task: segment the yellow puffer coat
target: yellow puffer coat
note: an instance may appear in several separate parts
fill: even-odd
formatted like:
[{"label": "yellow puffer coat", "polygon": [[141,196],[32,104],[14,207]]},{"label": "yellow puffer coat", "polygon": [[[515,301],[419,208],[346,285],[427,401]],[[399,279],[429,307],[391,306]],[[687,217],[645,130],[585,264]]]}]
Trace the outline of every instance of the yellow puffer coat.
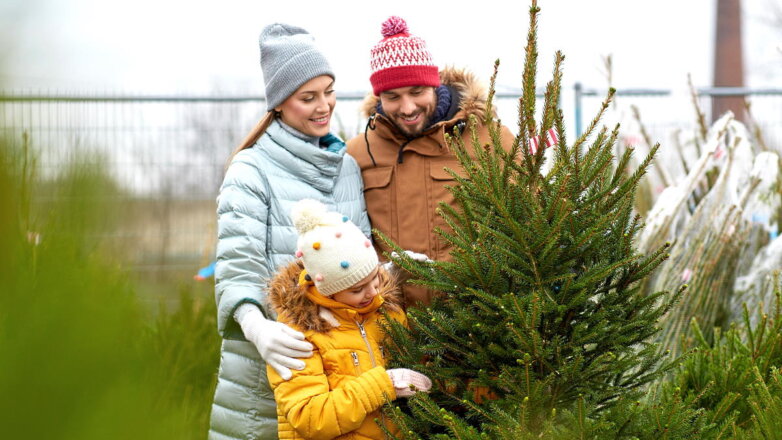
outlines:
[{"label": "yellow puffer coat", "polygon": [[302,332],[314,346],[314,356],[304,360],[306,365],[302,371],[293,370],[292,379],[285,381],[270,367],[266,367],[277,404],[279,439],[384,439],[385,435],[378,423],[384,424],[394,433],[396,429],[389,420],[384,419],[379,410],[386,400],[394,400],[396,396],[392,383],[384,368],[383,333],[380,323],[384,319],[381,310],[388,311],[390,318],[407,323],[401,304],[401,296],[387,273],[382,270],[380,292],[369,306],[359,310],[320,295],[314,286],[299,286],[298,281],[303,267],[294,262],[279,272],[270,285],[269,298],[272,306],[277,310],[278,320]]}]

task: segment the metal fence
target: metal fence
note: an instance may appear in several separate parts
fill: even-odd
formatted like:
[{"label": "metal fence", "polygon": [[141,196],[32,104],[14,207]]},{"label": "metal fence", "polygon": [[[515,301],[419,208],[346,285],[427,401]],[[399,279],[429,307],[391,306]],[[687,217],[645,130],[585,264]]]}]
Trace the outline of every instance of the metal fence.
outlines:
[{"label": "metal fence", "polygon": [[[0,136],[13,143],[27,137],[38,158],[41,178],[54,180],[68,162],[73,160],[92,161],[106,167],[107,172],[122,189],[122,200],[113,200],[113,205],[129,210],[119,227],[107,238],[125,246],[129,267],[143,274],[174,271],[191,272],[212,260],[215,242],[215,200],[227,158],[232,150],[261,116],[265,107],[261,96],[202,97],[164,96],[133,96],[7,93],[0,96]],[[693,126],[695,118],[689,99],[664,90],[618,90],[616,99],[622,109],[634,104],[638,107],[652,136],[664,144],[666,133],[675,127]],[[769,143],[782,147],[782,90],[700,89],[701,99],[724,94],[752,96],[754,114]],[[579,133],[597,111],[606,91],[576,87],[564,91],[561,103],[571,135]],[[363,130],[363,119],[359,112],[364,93],[341,93],[332,127],[347,138]],[[497,113],[505,124],[515,131],[519,91],[510,90],[496,94]],[[44,196],[38,203],[47,203]]]},{"label": "metal fence", "polygon": [[[642,120],[652,134],[652,138],[662,142],[676,129],[692,128],[696,122],[696,115],[690,90],[642,89],[620,89],[616,91],[614,102],[625,112],[632,106],[638,107]],[[711,121],[715,115],[711,115],[711,101],[716,98],[727,97],[743,97],[750,106],[751,122],[757,126],[768,144],[782,151],[782,88],[710,87],[696,89],[697,100],[700,108],[704,113],[707,121]],[[573,125],[576,133],[580,134],[591,117],[598,112],[599,106],[606,94],[606,90],[583,87],[579,82],[573,86]],[[746,114],[736,116],[747,121]],[[622,116],[614,114],[614,118]]]}]

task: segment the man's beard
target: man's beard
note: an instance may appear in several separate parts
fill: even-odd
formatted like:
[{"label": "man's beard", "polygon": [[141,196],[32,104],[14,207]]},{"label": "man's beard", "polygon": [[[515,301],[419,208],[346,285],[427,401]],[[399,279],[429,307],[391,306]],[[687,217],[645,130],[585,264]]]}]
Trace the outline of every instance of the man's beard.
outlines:
[{"label": "man's beard", "polygon": [[434,105],[424,108],[420,108],[419,113],[421,120],[414,126],[405,125],[402,116],[397,114],[392,118],[392,120],[399,130],[409,138],[414,138],[420,136],[424,131],[424,130],[430,126],[430,122],[434,113]]}]

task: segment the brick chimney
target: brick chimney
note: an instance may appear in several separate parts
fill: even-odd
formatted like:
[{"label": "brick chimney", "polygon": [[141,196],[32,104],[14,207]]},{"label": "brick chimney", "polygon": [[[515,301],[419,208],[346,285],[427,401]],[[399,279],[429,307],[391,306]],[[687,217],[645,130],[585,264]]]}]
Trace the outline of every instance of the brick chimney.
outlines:
[{"label": "brick chimney", "polygon": [[[738,87],[744,86],[742,41],[741,22],[741,0],[717,0],[717,7],[715,37],[713,83],[715,87],[725,86]],[[712,99],[712,121],[717,120],[726,110],[731,110],[739,121],[744,119],[744,96],[734,97],[716,97]]]}]

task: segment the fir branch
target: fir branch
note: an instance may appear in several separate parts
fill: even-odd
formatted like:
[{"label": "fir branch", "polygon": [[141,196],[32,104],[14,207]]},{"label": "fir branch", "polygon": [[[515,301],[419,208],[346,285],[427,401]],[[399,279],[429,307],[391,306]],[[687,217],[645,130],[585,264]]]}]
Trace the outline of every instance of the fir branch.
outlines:
[{"label": "fir branch", "polygon": [[555,125],[560,96],[562,73],[562,64],[565,58],[561,51],[556,51],[555,56],[554,67],[551,81],[546,85],[546,92],[544,96],[543,111],[543,117],[540,132],[542,135]]},{"label": "fir branch", "polygon": [[612,151],[606,145],[608,144],[607,139],[610,139],[618,130],[618,126],[613,130],[611,135],[607,138],[607,127],[603,127],[599,132],[591,146],[582,159],[582,171],[583,179],[580,183],[582,188],[586,189],[592,186],[593,182],[600,177],[608,166],[612,165],[613,161]]},{"label": "fir branch", "polygon": [[577,172],[579,169],[579,163],[581,159],[581,147],[592,134],[602,118],[606,110],[609,106],[615,94],[616,90],[610,87],[606,98],[602,103],[599,112],[592,120],[586,130],[577,139],[571,149],[574,156],[574,166]]},{"label": "fir branch", "polygon": [[493,102],[495,94],[495,90],[496,80],[500,63],[500,59],[496,59],[493,68],[493,72],[490,78],[489,86],[489,90],[487,96],[486,103],[486,107],[484,115],[484,125],[488,127],[492,125],[494,112]]},{"label": "fir branch", "polygon": [[540,10],[537,5],[537,0],[532,0],[529,12],[529,26],[527,38],[527,43],[525,51],[525,64],[522,77],[523,79],[522,95],[520,99],[519,126],[519,132],[526,134],[525,142],[536,135],[535,119],[536,87],[537,57],[538,57],[537,46],[537,15]]},{"label": "fir branch", "polygon": [[[699,130],[700,137],[703,141],[707,141],[707,135],[708,131],[707,126],[705,119],[705,115],[700,106],[698,99],[699,97],[693,85],[691,76],[688,72],[688,84],[690,92],[691,100],[696,113]],[[701,153],[698,142],[696,140],[697,153],[699,157]]]},{"label": "fir branch", "polygon": [[625,176],[631,160],[634,150],[631,146],[624,151],[615,168],[614,176],[611,180],[610,186],[615,187]]},{"label": "fir branch", "polygon": [[604,231],[607,225],[613,222],[618,215],[618,212],[613,211],[602,215],[580,236],[577,242],[573,245],[573,249],[580,250],[588,246],[588,242],[599,233]]}]

